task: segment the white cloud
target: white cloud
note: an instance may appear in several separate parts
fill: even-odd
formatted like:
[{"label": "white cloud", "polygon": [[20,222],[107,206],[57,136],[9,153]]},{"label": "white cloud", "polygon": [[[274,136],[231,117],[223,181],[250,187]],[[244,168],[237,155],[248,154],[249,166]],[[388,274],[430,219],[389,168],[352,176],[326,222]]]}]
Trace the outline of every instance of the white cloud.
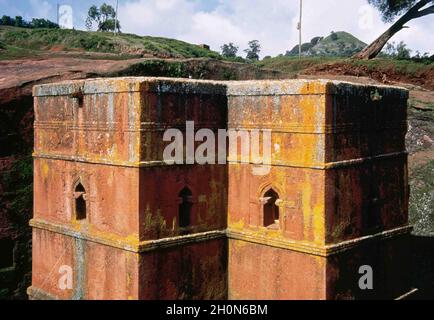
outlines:
[{"label": "white cloud", "polygon": [[[299,0],[218,0],[210,10],[204,10],[199,1],[187,0],[131,0],[120,6],[120,19],[124,31],[144,35],[162,36],[175,38],[194,43],[207,43],[215,50],[219,50],[222,43],[233,42],[240,46],[241,50],[245,48],[248,41],[255,39],[259,40],[263,48],[262,55],[276,55],[292,48],[298,41],[298,32],[296,28],[298,20]],[[381,20],[379,13],[368,5],[366,0],[354,0],[350,1],[336,0],[304,0],[303,35],[304,42],[316,36],[326,36],[332,31],[347,31],[366,42],[370,42],[388,28]],[[408,25],[412,28],[401,31],[393,40],[398,42],[402,40],[406,42],[410,48],[423,52],[428,51],[433,52],[434,35],[429,31],[434,29],[434,22],[432,16],[414,21]]]},{"label": "white cloud", "polygon": [[124,32],[136,33],[142,35],[163,36],[175,38],[190,29],[192,18],[195,12],[195,4],[186,0],[135,0],[119,6],[119,18]]}]

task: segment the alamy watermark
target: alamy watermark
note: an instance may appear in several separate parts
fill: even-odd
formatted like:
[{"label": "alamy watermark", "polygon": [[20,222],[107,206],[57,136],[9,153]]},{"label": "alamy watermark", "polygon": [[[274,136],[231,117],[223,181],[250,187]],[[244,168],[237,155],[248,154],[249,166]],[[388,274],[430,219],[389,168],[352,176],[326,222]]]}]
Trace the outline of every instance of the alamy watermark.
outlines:
[{"label": "alamy watermark", "polygon": [[61,290],[72,290],[73,288],[73,270],[71,266],[66,265],[62,265],[59,269],[59,272],[60,276],[58,281],[58,285]]},{"label": "alamy watermark", "polygon": [[374,289],[373,282],[373,268],[368,265],[364,265],[359,268],[359,274],[363,276],[359,279],[359,288],[362,290],[372,290]]},{"label": "alamy watermark", "polygon": [[[219,164],[223,165],[229,162],[239,162],[253,165],[252,173],[255,175],[268,175],[271,169],[271,130],[262,130],[256,129],[248,130],[218,129],[216,134],[214,130],[202,128],[195,133],[195,126],[194,121],[186,121],[185,138],[182,131],[178,129],[169,129],[164,132],[163,141],[168,142],[172,142],[164,148],[163,158],[165,163],[171,165],[176,164],[181,165],[185,164],[189,165],[194,164],[204,165],[209,164]],[[229,139],[229,149],[227,143]]]}]

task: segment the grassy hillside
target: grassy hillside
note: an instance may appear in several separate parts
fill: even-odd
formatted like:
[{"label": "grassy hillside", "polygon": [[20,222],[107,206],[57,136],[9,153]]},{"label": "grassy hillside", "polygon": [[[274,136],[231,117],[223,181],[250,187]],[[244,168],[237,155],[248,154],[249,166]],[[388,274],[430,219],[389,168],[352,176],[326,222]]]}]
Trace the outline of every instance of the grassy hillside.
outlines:
[{"label": "grassy hillside", "polygon": [[[307,57],[320,56],[324,56],[347,57],[351,56],[366,47],[366,43],[363,42],[351,34],[343,31],[338,32],[333,32],[328,36],[324,38],[322,37],[315,37],[309,42],[302,44],[302,54]],[[289,53],[288,56],[298,56],[299,52],[297,44]]]},{"label": "grassy hillside", "polygon": [[26,56],[32,52],[37,53],[41,51],[50,51],[54,52],[61,51],[94,52],[112,54],[118,54],[134,56],[150,56],[162,58],[190,58],[203,57],[220,59],[222,57],[218,53],[202,48],[196,45],[177,40],[158,37],[153,37],[147,36],[143,37],[131,34],[120,34],[115,36],[111,33],[93,32],[89,32],[74,30],[50,29],[28,29],[12,27],[0,26],[0,48],[3,47],[0,52],[0,59]]},{"label": "grassy hillside", "polygon": [[[343,31],[333,32],[327,37],[317,37],[313,38],[310,42],[303,43],[301,47],[301,51],[304,57],[309,57],[319,56],[336,57],[349,57],[353,55],[361,50],[366,47],[366,43],[361,41],[351,34],[347,32]],[[298,45],[288,52],[288,56],[298,56]]]},{"label": "grassy hillside", "polygon": [[345,32],[336,32],[321,40],[318,44],[313,47],[308,51],[308,55],[313,56],[350,56],[358,52],[364,48],[367,45],[349,33]]},{"label": "grassy hillside", "polygon": [[385,81],[406,82],[422,86],[430,90],[434,90],[434,63],[422,63],[409,60],[400,60],[388,58],[379,58],[371,60],[357,60],[348,58],[330,57],[302,57],[304,58],[280,56],[280,57],[265,59],[257,63],[258,67],[277,70],[291,76],[295,76],[299,74],[318,75],[331,75],[363,76],[372,78],[379,81]]}]

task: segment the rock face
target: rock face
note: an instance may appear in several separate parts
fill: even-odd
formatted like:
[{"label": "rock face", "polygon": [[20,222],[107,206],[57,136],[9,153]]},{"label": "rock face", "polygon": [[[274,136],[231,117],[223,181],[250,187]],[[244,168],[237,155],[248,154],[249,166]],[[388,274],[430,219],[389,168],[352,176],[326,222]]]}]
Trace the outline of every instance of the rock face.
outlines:
[{"label": "rock face", "polygon": [[[33,229],[33,276],[29,294],[32,299],[335,299],[395,298],[410,290],[407,251],[409,237],[407,159],[405,148],[407,91],[399,88],[367,86],[322,80],[219,82],[159,78],[116,78],[69,82],[35,87],[34,217],[31,222]],[[171,142],[163,138],[167,129],[176,129],[186,140],[176,146],[188,150],[198,146],[188,140],[188,121],[194,121],[197,132],[212,134],[222,129],[250,136],[261,131],[264,144],[266,131],[270,133],[270,160],[258,166],[259,156],[248,139],[249,153],[241,147],[233,148],[223,163],[199,165],[187,157],[180,162],[167,162],[163,155]],[[360,268],[367,265],[374,270],[375,285],[373,291],[359,288]],[[222,141],[207,142],[218,151]],[[266,147],[260,149],[264,161]]]}]

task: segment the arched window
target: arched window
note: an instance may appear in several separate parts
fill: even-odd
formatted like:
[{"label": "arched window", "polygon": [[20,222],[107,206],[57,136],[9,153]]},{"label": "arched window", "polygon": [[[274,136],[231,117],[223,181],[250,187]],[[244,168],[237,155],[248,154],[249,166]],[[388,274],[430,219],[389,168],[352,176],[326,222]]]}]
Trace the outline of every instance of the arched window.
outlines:
[{"label": "arched window", "polygon": [[81,183],[80,183],[76,186],[74,194],[75,204],[75,214],[76,220],[82,220],[86,219],[87,215],[86,191]]},{"label": "arched window", "polygon": [[264,227],[268,227],[274,225],[278,225],[280,216],[279,215],[279,206],[278,208],[279,195],[272,189],[271,189],[264,194],[263,203],[264,223]]},{"label": "arched window", "polygon": [[179,209],[179,227],[181,228],[185,228],[189,226],[190,226],[191,215],[192,201],[192,193],[188,188],[184,188],[180,193],[179,196],[180,200]]}]

